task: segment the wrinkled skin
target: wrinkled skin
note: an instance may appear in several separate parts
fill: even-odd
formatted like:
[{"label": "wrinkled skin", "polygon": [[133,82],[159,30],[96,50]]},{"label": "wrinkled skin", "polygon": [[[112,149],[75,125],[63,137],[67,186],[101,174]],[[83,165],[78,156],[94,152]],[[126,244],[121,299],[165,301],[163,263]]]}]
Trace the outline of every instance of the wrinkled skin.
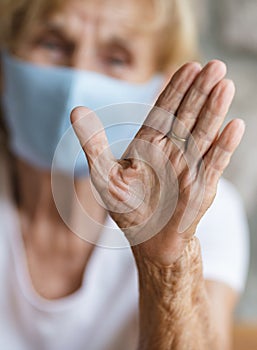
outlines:
[{"label": "wrinkled skin", "polygon": [[[175,73],[155,104],[157,109],[152,111],[124,154],[122,161],[116,161],[108,148],[108,143],[100,121],[95,114],[89,112],[86,108],[80,107],[74,110],[71,116],[72,123],[89,162],[92,181],[112,217],[123,231],[132,245],[141,243],[133,248],[140,252],[138,256],[146,257],[157,264],[169,266],[179,258],[188,241],[194,234],[198,223],[211,204],[215,196],[217,184],[233,153],[239,144],[244,132],[244,123],[237,119],[230,122],[221,133],[221,128],[234,94],[234,83],[224,78],[226,74],[226,66],[221,61],[211,61],[203,69],[196,63],[188,63]],[[168,134],[171,129],[178,137],[187,139],[187,142],[176,140]],[[161,110],[169,111],[170,115],[169,119]],[[171,118],[174,113],[177,119]]]}]

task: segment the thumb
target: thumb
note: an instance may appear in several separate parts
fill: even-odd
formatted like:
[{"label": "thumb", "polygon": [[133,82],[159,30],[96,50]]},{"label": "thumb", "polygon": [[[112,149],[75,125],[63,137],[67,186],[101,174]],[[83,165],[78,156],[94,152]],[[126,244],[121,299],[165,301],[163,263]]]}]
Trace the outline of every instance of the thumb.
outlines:
[{"label": "thumb", "polygon": [[94,112],[85,107],[76,107],[71,113],[71,122],[74,130],[78,138],[87,158],[91,172],[93,167],[98,171],[109,173],[107,168],[114,164],[115,160],[110,149],[106,135],[105,130],[100,120]]}]

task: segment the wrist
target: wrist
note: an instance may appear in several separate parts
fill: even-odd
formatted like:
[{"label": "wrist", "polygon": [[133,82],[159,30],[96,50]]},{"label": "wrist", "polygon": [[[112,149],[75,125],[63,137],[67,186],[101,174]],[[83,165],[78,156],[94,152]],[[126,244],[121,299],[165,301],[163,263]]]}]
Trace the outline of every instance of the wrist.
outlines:
[{"label": "wrist", "polygon": [[[183,287],[183,283],[187,283],[194,277],[198,276],[202,278],[202,262],[200,246],[198,238],[194,236],[189,240],[183,243],[177,253],[177,257],[174,256],[173,262],[169,265],[164,265],[144,255],[140,255],[140,251],[133,247],[134,254],[139,273],[139,281],[143,280],[140,286],[143,292],[145,286],[143,282],[156,285],[165,286],[164,293],[168,286],[172,291],[173,295],[176,290]],[[191,282],[189,286],[193,286]],[[177,283],[174,283],[175,279]]]},{"label": "wrist", "polygon": [[145,349],[152,350],[173,349],[173,345],[177,342],[182,342],[188,344],[189,340],[184,338],[189,334],[199,329],[199,311],[204,307],[207,311],[206,304],[206,296],[202,271],[202,264],[199,240],[194,236],[187,244],[180,257],[174,263],[169,266],[163,266],[150,260],[145,257],[137,261],[139,274],[140,302],[140,349]]},{"label": "wrist", "polygon": [[137,245],[131,247],[138,269],[140,269],[140,266],[147,262],[149,266],[154,266],[158,269],[164,268],[171,269],[175,269],[179,267],[180,263],[184,260],[182,257],[190,251],[197,250],[197,243],[194,243],[197,238],[193,237],[186,239],[182,237],[182,235],[175,233],[171,234],[169,231],[162,239],[159,239],[158,235],[154,237],[149,240]]}]

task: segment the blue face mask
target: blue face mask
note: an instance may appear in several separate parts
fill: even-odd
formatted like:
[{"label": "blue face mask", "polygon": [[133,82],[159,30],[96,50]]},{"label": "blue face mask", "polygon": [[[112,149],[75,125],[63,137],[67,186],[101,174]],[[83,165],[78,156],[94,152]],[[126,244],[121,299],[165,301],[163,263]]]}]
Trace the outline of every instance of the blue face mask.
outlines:
[{"label": "blue face mask", "polygon": [[93,72],[59,67],[44,67],[21,61],[4,53],[2,57],[4,84],[2,99],[5,121],[9,130],[11,151],[17,156],[33,166],[50,171],[52,166],[57,171],[76,176],[88,176],[87,162],[71,126],[70,119],[70,112],[74,107],[83,105],[96,112],[104,125],[109,142],[116,158],[120,158],[127,145],[137,132],[163,85],[164,77],[158,74],[145,84],[133,84]]}]

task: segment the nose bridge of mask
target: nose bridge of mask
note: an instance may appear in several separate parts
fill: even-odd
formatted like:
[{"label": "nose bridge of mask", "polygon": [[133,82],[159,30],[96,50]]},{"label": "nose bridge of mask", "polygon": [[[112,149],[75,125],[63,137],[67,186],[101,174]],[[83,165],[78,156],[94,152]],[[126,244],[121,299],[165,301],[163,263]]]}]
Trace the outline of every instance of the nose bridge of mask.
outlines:
[{"label": "nose bridge of mask", "polygon": [[[108,140],[115,157],[119,158],[140,127],[151,108],[154,100],[157,94],[160,90],[163,83],[163,76],[157,75],[151,80],[144,84],[129,83],[124,81],[99,74],[95,72],[83,71],[75,71],[66,111],[68,116],[74,107],[83,105],[96,112],[102,123],[107,135]],[[65,118],[66,124],[69,118]],[[67,123],[64,129],[68,127]]]},{"label": "nose bridge of mask", "polygon": [[68,113],[76,106],[83,105],[94,111],[111,105],[123,103],[137,103],[152,104],[163,84],[163,75],[155,75],[151,80],[145,83],[131,83],[94,72],[88,71],[74,71],[73,78],[73,82],[70,94],[70,98],[67,105]]}]

